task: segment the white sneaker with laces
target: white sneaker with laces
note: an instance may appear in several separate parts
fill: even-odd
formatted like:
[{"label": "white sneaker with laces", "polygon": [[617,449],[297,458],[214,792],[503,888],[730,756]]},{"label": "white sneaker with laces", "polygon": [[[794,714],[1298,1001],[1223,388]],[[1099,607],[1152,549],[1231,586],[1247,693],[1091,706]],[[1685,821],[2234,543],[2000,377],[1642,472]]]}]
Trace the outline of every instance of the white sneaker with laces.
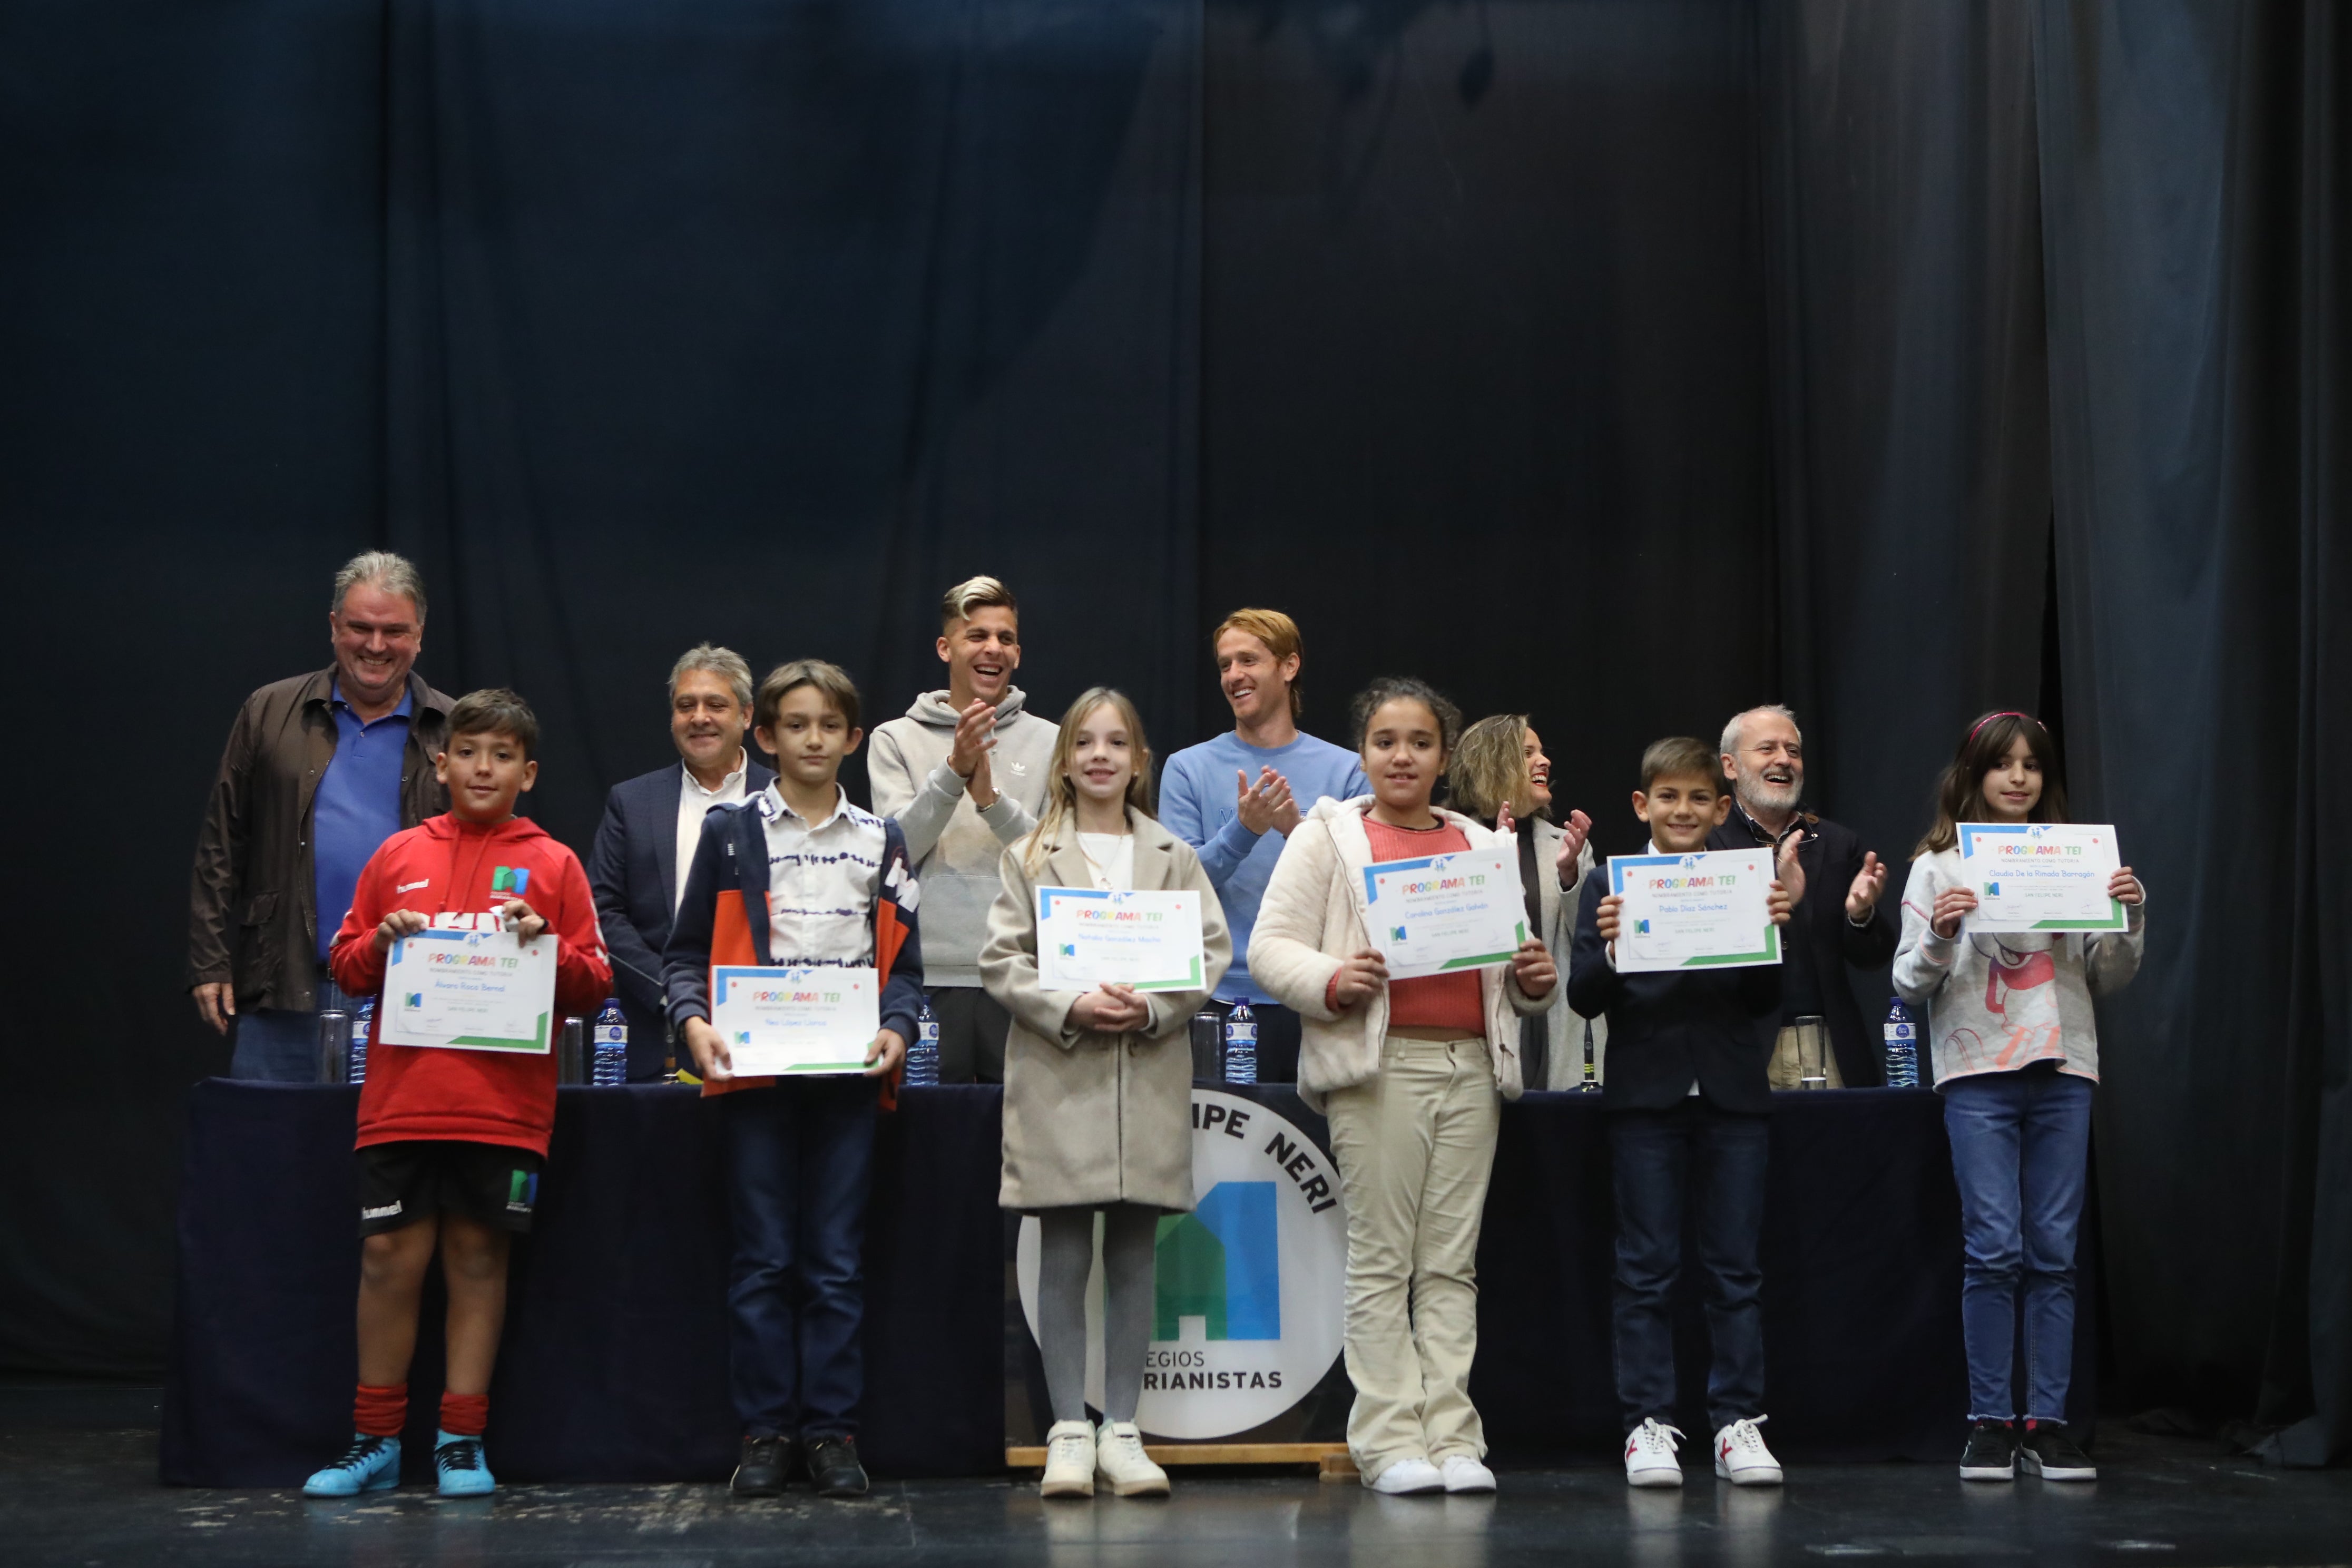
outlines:
[{"label": "white sneaker with laces", "polygon": [[1752,1419],[1741,1418],[1723,1426],[1715,1436],[1715,1475],[1740,1486],[1779,1486],[1783,1480],[1781,1466],[1765,1444],[1758,1428],[1768,1417],[1760,1415]]},{"label": "white sneaker with laces", "polygon": [[1410,1458],[1394,1461],[1375,1477],[1367,1475],[1362,1483],[1369,1489],[1386,1495],[1412,1495],[1440,1492],[1445,1489],[1445,1479],[1438,1468],[1424,1458]]},{"label": "white sneaker with laces", "polygon": [[1467,1454],[1455,1454],[1445,1458],[1439,1468],[1447,1493],[1493,1493],[1496,1488],[1495,1474],[1478,1459]]},{"label": "white sneaker with laces", "polygon": [[1166,1496],[1171,1490],[1168,1475],[1145,1451],[1139,1429],[1134,1422],[1106,1423],[1097,1436],[1095,1447],[1096,1475],[1109,1484],[1114,1494],[1121,1497]]},{"label": "white sneaker with laces", "polygon": [[1055,1422],[1047,1434],[1047,1461],[1040,1486],[1041,1498],[1092,1497],[1097,1466],[1097,1443],[1094,1426],[1085,1420]]},{"label": "white sneaker with laces", "polygon": [[1676,1428],[1658,1422],[1655,1418],[1647,1418],[1626,1437],[1624,1457],[1628,1483],[1636,1487],[1680,1487],[1684,1477],[1675,1452],[1676,1445],[1685,1436]]}]

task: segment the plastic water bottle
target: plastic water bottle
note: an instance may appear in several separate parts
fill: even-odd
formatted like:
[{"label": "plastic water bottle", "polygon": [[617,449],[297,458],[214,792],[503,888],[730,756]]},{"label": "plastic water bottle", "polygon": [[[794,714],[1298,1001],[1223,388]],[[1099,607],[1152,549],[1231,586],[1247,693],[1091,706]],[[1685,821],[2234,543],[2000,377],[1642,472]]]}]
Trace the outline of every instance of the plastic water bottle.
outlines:
[{"label": "plastic water bottle", "polygon": [[628,1023],[615,998],[608,998],[593,1023],[593,1047],[592,1084],[600,1087],[618,1087],[626,1083]]},{"label": "plastic water bottle", "polygon": [[908,1086],[936,1086],[939,1080],[940,1025],[927,998],[921,1003],[919,1014],[917,1037],[906,1056],[903,1082]]},{"label": "plastic water bottle", "polygon": [[359,1001],[352,1022],[349,1049],[347,1082],[362,1084],[366,1079],[368,1053],[377,1005],[376,997],[367,996]]},{"label": "plastic water bottle", "polygon": [[1254,1013],[1245,1000],[1235,1003],[1226,1018],[1223,1027],[1223,1075],[1225,1082],[1255,1084],[1257,1080],[1257,1026]]},{"label": "plastic water bottle", "polygon": [[329,1084],[347,1082],[352,1032],[349,1014],[339,1008],[320,1009],[316,1016],[319,1034],[317,1056],[317,1081]]},{"label": "plastic water bottle", "polygon": [[1884,1026],[1884,1061],[1887,1087],[1903,1088],[1920,1087],[1916,1024],[1914,1016],[1899,995],[1891,999]]}]

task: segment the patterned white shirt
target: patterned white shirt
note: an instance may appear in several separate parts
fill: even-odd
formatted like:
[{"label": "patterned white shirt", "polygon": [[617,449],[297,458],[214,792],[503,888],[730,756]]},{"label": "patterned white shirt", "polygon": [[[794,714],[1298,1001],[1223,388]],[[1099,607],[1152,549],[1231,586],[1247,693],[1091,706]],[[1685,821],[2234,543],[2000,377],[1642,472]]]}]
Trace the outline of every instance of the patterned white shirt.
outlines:
[{"label": "patterned white shirt", "polygon": [[871,965],[875,961],[872,917],[887,842],[885,820],[852,805],[837,785],[834,812],[815,825],[807,824],[784,803],[778,785],[772,783],[755,798],[768,849],[772,961],[777,964]]}]

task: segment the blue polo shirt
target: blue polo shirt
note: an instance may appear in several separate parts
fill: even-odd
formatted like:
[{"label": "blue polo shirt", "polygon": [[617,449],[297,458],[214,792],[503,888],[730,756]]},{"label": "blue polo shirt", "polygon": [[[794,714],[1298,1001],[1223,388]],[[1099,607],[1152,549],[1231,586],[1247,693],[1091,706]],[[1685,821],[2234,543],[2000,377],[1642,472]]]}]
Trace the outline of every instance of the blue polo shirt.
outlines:
[{"label": "blue polo shirt", "polygon": [[401,787],[404,759],[412,722],[412,699],[405,691],[394,711],[373,721],[363,721],[341,697],[339,685],[331,688],[331,710],[337,727],[337,748],[313,795],[312,822],[318,949],[322,961],[351,905],[360,874],[381,844],[401,830]]}]

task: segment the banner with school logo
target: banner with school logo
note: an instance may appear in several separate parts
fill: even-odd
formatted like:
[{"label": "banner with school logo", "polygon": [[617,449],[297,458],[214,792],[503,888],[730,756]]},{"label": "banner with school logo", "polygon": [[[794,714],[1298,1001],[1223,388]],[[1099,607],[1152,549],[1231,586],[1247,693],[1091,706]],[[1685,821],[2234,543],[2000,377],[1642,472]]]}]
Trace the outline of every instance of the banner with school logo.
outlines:
[{"label": "banner with school logo", "polygon": [[[1195,1211],[1159,1220],[1151,1337],[1137,1423],[1155,1442],[1343,1442],[1349,1392],[1341,1361],[1346,1241],[1345,1215],[1320,1118],[1312,1117],[1287,1086],[1233,1089],[1196,1084],[1192,1102]],[[1035,1344],[1039,1226],[1024,1217],[1009,1248],[1008,1447],[1041,1443],[1051,1415]],[[1098,1224],[1097,1261],[1088,1285],[1087,1402],[1098,1417],[1102,1396],[1101,1329],[1103,1293]]]}]

